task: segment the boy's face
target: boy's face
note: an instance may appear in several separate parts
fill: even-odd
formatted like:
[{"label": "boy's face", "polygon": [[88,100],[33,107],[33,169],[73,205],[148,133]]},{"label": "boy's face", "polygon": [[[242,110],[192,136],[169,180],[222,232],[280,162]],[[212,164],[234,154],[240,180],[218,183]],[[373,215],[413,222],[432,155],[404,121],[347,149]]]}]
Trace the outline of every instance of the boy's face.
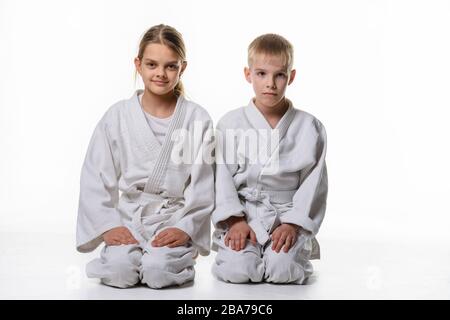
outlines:
[{"label": "boy's face", "polygon": [[141,76],[146,89],[152,93],[160,96],[172,93],[179,80],[180,76],[186,67],[186,62],[182,62],[178,57],[174,51],[165,45],[152,43],[146,46],[143,54],[142,61],[138,58],[135,59],[135,65],[137,70]]},{"label": "boy's face", "polygon": [[284,63],[282,58],[278,56],[259,54],[255,54],[252,60],[252,65],[248,68],[244,69],[245,76],[247,81],[252,84],[255,94],[255,104],[261,107],[272,108],[279,106],[284,97],[287,86],[291,84],[295,77],[295,70],[289,71]]}]

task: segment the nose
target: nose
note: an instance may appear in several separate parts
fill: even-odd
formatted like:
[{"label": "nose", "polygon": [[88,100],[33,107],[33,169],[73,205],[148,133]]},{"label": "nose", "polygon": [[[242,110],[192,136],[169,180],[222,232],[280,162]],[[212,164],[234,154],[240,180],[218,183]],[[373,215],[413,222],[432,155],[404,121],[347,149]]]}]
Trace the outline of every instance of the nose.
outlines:
[{"label": "nose", "polygon": [[157,70],[157,72],[156,77],[164,79],[166,76],[165,68],[162,66],[163,67],[159,67]]},{"label": "nose", "polygon": [[266,84],[266,88],[269,89],[276,89],[276,85],[275,80],[273,77],[268,77],[268,82]]}]

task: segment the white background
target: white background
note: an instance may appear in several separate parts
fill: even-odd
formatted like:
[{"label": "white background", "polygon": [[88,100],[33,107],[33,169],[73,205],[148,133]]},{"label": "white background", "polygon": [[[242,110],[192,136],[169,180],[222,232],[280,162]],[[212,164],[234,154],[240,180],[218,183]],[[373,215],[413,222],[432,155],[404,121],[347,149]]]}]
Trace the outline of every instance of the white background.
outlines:
[{"label": "white background", "polygon": [[[140,83],[134,81],[133,59],[137,53],[140,38],[150,26],[161,23],[172,25],[182,33],[188,50],[188,66],[183,79],[188,97],[206,108],[215,122],[227,111],[246,104],[252,96],[251,86],[243,78],[247,45],[258,35],[270,32],[282,34],[294,44],[297,77],[286,93],[296,107],[312,113],[324,123],[328,134],[329,195],[327,213],[318,237],[331,242],[346,238],[346,244],[383,241],[387,244],[402,243],[423,258],[431,257],[427,251],[417,252],[408,243],[426,242],[440,247],[433,263],[449,271],[450,241],[449,169],[450,49],[450,1],[424,0],[362,1],[204,1],[40,1],[0,0],[0,232],[4,235],[12,233],[35,233],[68,235],[73,243],[64,250],[73,250],[81,165],[94,127],[109,106],[117,101],[131,96]],[[324,255],[332,249],[322,245]]]}]

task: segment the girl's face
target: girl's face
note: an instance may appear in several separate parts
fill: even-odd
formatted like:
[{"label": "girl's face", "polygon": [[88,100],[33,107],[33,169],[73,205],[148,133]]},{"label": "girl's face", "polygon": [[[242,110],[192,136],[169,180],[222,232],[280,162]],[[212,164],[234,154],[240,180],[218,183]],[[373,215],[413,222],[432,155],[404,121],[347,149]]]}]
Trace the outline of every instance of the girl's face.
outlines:
[{"label": "girl's face", "polygon": [[167,46],[160,44],[153,43],[146,46],[142,59],[135,58],[135,63],[136,69],[142,78],[146,90],[156,95],[161,96],[173,94],[174,89],[178,82],[182,73],[186,67],[186,62],[182,62],[174,51]]}]

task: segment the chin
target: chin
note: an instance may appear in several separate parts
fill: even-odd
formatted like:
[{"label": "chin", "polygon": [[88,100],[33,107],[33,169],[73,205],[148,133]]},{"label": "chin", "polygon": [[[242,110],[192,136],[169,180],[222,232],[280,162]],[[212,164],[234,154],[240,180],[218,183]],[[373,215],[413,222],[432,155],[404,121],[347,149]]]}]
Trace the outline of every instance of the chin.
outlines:
[{"label": "chin", "polygon": [[166,95],[172,91],[170,90],[158,88],[150,88],[150,91],[154,94],[160,96]]},{"label": "chin", "polygon": [[269,98],[264,98],[260,100],[266,107],[271,108],[275,107],[281,100],[276,100]]}]

